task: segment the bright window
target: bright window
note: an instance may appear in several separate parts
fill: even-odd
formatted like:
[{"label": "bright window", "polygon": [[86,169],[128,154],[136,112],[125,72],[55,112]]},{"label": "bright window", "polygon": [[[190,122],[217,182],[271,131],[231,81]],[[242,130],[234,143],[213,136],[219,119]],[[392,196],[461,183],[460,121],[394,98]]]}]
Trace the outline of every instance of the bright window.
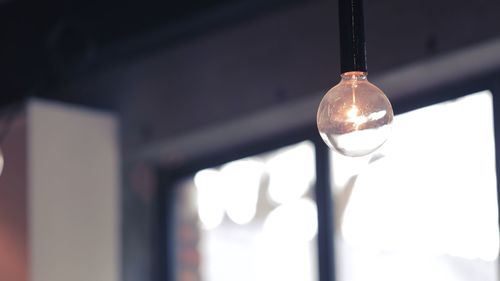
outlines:
[{"label": "bright window", "polygon": [[336,154],[332,155],[332,174],[336,206],[336,230],[337,276],[339,281],[395,281],[406,280],[467,281],[471,280],[498,281],[499,236],[496,185],[494,133],[493,126],[492,95],[488,90],[396,116],[392,136],[379,152],[366,158],[349,159]]},{"label": "bright window", "polygon": [[282,280],[295,281],[317,281],[317,246],[316,242],[317,226],[317,210],[314,198],[315,170],[315,156],[314,147],[309,141],[297,144],[264,154],[231,162],[221,166],[203,170],[181,183],[177,216],[178,225],[177,260],[177,280],[230,281],[268,281]]}]

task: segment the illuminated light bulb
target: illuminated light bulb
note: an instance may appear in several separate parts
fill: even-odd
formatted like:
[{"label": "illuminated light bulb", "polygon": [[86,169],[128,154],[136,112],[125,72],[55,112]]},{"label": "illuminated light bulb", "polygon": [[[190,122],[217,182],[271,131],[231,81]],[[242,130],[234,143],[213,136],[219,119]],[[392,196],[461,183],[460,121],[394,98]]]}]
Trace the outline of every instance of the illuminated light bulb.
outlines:
[{"label": "illuminated light bulb", "polygon": [[390,102],[381,90],[367,80],[367,73],[359,71],[352,71],[341,74],[341,82],[327,92],[320,103],[317,115],[317,123],[318,129],[322,138],[329,147],[343,155],[354,157],[363,156],[369,154],[382,146],[390,135],[393,118],[393,111]]}]

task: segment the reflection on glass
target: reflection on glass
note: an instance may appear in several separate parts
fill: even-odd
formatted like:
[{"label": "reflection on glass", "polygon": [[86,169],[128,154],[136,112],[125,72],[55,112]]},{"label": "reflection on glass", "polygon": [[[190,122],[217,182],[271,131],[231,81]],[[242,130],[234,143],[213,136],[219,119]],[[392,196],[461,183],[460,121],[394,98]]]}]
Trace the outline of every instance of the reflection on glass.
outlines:
[{"label": "reflection on glass", "polygon": [[337,238],[339,280],[347,281],[370,280],[429,280],[452,281],[471,280],[494,281],[498,280],[499,231],[496,186],[492,101],[491,92],[485,91],[456,100],[428,107],[397,116],[394,122],[394,131],[388,143],[376,154],[355,163],[351,160],[333,155],[333,173],[339,180],[334,183],[335,200],[339,207],[337,221]]},{"label": "reflection on glass", "polygon": [[178,244],[178,280],[229,281],[271,280],[310,281],[317,280],[316,248],[317,220],[316,204],[312,197],[313,190],[315,165],[313,145],[307,141],[275,151],[231,162],[221,166],[199,171],[194,177],[183,182],[178,203]]}]

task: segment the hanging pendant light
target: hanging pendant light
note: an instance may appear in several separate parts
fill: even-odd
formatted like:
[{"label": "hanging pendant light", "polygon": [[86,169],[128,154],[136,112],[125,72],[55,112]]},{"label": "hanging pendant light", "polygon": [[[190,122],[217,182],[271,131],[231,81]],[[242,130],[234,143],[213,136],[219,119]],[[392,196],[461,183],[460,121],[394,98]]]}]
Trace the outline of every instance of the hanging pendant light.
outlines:
[{"label": "hanging pendant light", "polygon": [[367,80],[366,50],[365,43],[362,0],[339,0],[340,53],[341,57],[341,81],[326,93],[319,106],[317,117],[317,124],[320,135],[327,145],[334,150],[344,155],[354,157],[366,155],[374,151],[384,144],[390,134],[393,117],[393,112],[390,102],[382,91]]}]

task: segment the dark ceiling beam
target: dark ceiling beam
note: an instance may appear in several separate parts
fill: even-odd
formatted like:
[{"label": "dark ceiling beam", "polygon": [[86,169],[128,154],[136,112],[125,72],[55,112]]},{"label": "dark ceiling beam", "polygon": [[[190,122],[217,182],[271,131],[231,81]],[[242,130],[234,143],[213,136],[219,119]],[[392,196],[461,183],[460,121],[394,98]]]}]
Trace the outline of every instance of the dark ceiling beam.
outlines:
[{"label": "dark ceiling beam", "polygon": [[58,93],[57,88],[73,79],[89,73],[93,74],[101,69],[127,63],[128,61],[150,55],[154,52],[175,46],[223,28],[232,28],[235,24],[247,21],[280,8],[287,7],[295,3],[309,0],[243,0],[139,1],[65,1],[61,0],[45,1],[23,1],[19,0],[0,3],[0,66],[0,106],[32,96],[71,101],[71,97]]},{"label": "dark ceiling beam", "polygon": [[[228,121],[180,135],[174,138],[170,137],[144,145],[133,154],[133,159],[159,164],[166,168],[177,168],[191,161],[211,155],[220,154],[224,151],[233,148],[237,148],[245,144],[254,143],[304,127],[313,127],[316,122],[316,109],[325,92],[320,92],[301,99],[258,111],[240,118],[227,118]],[[498,72],[500,68],[500,38],[488,42],[399,68],[376,75],[372,79],[385,90],[393,101],[400,102],[405,99],[417,97],[439,87],[456,84],[481,74],[484,75]]]}]

